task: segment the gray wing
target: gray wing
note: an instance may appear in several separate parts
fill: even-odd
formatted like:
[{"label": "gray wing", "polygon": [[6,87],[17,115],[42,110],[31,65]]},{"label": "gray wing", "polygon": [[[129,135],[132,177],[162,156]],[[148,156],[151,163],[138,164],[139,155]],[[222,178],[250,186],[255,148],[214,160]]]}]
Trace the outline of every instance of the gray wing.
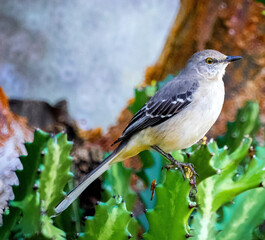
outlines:
[{"label": "gray wing", "polygon": [[131,120],[128,125],[123,132],[120,138],[115,141],[114,144],[121,141],[128,139],[133,135],[138,132],[146,128],[150,127],[155,126],[165,121],[174,116],[180,112],[184,109],[192,102],[193,96],[199,86],[198,81],[185,80],[179,79],[174,79],[167,84],[154,95],[135,115]]}]

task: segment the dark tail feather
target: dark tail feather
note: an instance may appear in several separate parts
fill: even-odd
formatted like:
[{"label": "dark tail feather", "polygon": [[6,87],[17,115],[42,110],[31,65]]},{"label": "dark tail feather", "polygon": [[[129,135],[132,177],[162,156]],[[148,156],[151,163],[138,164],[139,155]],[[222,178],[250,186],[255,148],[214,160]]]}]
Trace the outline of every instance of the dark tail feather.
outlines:
[{"label": "dark tail feather", "polygon": [[84,177],[80,183],[72,190],[68,193],[64,200],[63,200],[56,206],[55,211],[56,215],[60,214],[63,211],[75,200],[76,200],[81,193],[96,179],[104,173],[109,168],[112,161],[114,159],[119,155],[119,153],[126,144],[126,143],[123,142],[105,159],[104,160],[100,165]]}]

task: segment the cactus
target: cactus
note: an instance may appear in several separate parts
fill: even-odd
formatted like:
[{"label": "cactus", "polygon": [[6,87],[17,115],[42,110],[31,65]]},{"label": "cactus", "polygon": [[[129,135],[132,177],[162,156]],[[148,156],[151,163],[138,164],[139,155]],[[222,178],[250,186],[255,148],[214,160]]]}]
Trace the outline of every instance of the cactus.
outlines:
[{"label": "cactus", "polygon": [[163,170],[163,173],[166,175],[164,183],[157,186],[155,190],[157,197],[157,202],[155,208],[147,212],[146,216],[149,223],[149,228],[148,232],[144,234],[143,239],[185,239],[185,236],[189,234],[188,218],[191,213],[192,209],[196,204],[189,200],[189,194],[191,187],[188,181],[184,181],[181,173],[171,170]]},{"label": "cactus", "polygon": [[72,163],[72,159],[69,155],[72,147],[72,143],[67,141],[67,134],[59,134],[54,137],[48,140],[47,147],[45,150],[44,161],[43,165],[45,169],[41,172],[40,179],[40,186],[39,190],[40,194],[40,198],[42,202],[42,211],[46,212],[49,217],[54,213],[54,209],[58,203],[64,196],[63,191],[64,187],[68,181],[72,176],[70,172],[70,166]]},{"label": "cactus", "polygon": [[223,220],[218,224],[218,228],[220,232],[217,236],[217,240],[221,240],[224,239],[228,240],[241,239],[252,239],[253,229],[263,222],[265,218],[265,189],[253,189],[245,192],[236,197],[234,201],[230,205],[223,208]]},{"label": "cactus", "polygon": [[[230,161],[227,164],[219,174],[206,179],[199,184],[198,189],[197,199],[199,206],[197,213],[195,215],[191,226],[195,229],[195,237],[192,239],[214,239],[217,233],[216,222],[217,224],[217,211],[222,205],[231,201],[239,194],[250,189],[259,187],[265,175],[264,169],[265,165],[265,161],[258,156],[254,156],[249,165],[245,174],[234,179],[237,173],[237,166],[240,162],[247,155],[251,143],[251,139],[245,138],[240,146],[232,153],[228,157]],[[249,230],[253,231],[253,228]]]},{"label": "cactus", "polygon": [[[0,230],[1,239],[5,239],[8,238],[11,228],[15,233],[15,238],[25,237],[29,238],[32,237],[34,238],[41,235],[46,238],[51,239],[65,239],[66,235],[64,231],[54,226],[53,221],[50,217],[54,212],[54,208],[58,202],[63,196],[63,189],[70,177],[69,172],[72,161],[69,155],[72,145],[72,144],[67,141],[65,134],[57,134],[54,138],[50,138],[48,134],[41,131],[36,131],[34,135],[34,142],[25,144],[28,154],[27,156],[22,156],[21,161],[23,165],[23,170],[17,173],[20,183],[18,187],[14,188],[15,200],[10,203],[10,213],[4,217],[4,225]],[[43,168],[39,178],[37,173],[42,163]],[[19,220],[20,224],[16,225]]]},{"label": "cactus", "polygon": [[[73,160],[69,156],[71,145],[64,134],[57,135],[53,138],[41,131],[36,131],[34,135],[34,142],[25,144],[29,155],[20,157],[23,165],[23,171],[17,170],[20,186],[14,187],[15,199],[10,204],[3,217],[3,225],[0,229],[0,239],[74,239],[78,233],[80,239],[136,239],[139,234],[139,220],[146,231],[143,235],[143,239],[183,239],[190,238],[196,240],[214,239],[218,240],[225,239],[231,240],[250,239],[264,239],[264,233],[259,225],[265,220],[264,201],[265,194],[263,186],[265,182],[265,147],[260,147],[254,136],[260,125],[258,104],[248,101],[243,108],[239,110],[235,121],[228,124],[227,132],[224,136],[217,138],[217,142],[212,140],[208,143],[196,144],[185,150],[173,152],[173,156],[178,160],[193,163],[198,174],[197,183],[197,195],[191,188],[188,180],[184,180],[179,170],[161,170],[161,166],[167,162],[158,153],[151,151],[146,151],[140,154],[140,158],[143,162],[143,168],[138,171],[124,168],[122,163],[114,164],[105,174],[103,183],[105,202],[97,203],[95,217],[87,217],[84,228],[80,223],[80,209],[76,202],[59,216],[52,218],[56,204],[64,197],[63,191],[71,189],[73,184],[70,172],[70,166]],[[135,102],[129,107],[134,114],[164,83],[154,83],[150,86],[136,90]],[[150,200],[151,193],[149,189],[141,192],[134,192],[130,185],[130,180],[133,173],[139,176],[148,188],[153,178],[162,183],[155,188],[155,199]],[[142,214],[135,219],[130,211],[135,208],[137,199],[143,203],[148,209],[146,215]],[[164,81],[170,81],[174,76],[170,76]],[[139,204],[137,208],[139,214]]]},{"label": "cactus", "polygon": [[132,210],[136,199],[136,193],[131,189],[130,184],[130,180],[132,172],[132,170],[124,167],[122,161],[111,166],[111,168],[106,171],[104,175],[104,178],[103,187],[106,191],[105,195],[105,199],[109,199],[111,196],[116,195],[122,196],[123,199],[126,199],[126,205],[127,209]]},{"label": "cactus", "polygon": [[101,240],[124,239],[133,238],[131,239],[136,239],[136,236],[133,236],[128,230],[128,226],[132,216],[130,212],[126,208],[125,202],[123,201],[121,197],[114,197],[109,199],[106,203],[99,202],[95,209],[96,212],[94,217],[87,217],[85,229],[85,232],[83,236],[79,237],[80,240],[93,239]]},{"label": "cactus", "polygon": [[[17,176],[19,180],[19,186],[15,186],[13,189],[15,196],[15,201],[20,201],[21,202],[27,198],[34,198],[29,196],[32,192],[37,175],[37,171],[39,167],[41,160],[41,153],[46,145],[49,138],[48,134],[39,130],[34,132],[34,141],[31,143],[26,143],[25,145],[28,155],[26,156],[21,156],[20,159],[23,166],[23,170],[17,170]],[[16,224],[20,217],[21,210],[18,206],[14,206],[14,201],[11,201],[11,204],[9,208],[9,212],[3,216],[3,225],[0,229],[0,239],[7,239],[10,234],[10,230],[14,228]]]},{"label": "cactus", "polygon": [[219,147],[223,147],[224,145],[228,146],[230,152],[234,151],[239,145],[246,134],[252,137],[257,133],[257,132],[260,127],[259,110],[259,104],[252,101],[247,101],[243,107],[243,108],[239,109],[237,113],[236,118],[234,122],[228,122],[227,125],[227,130],[225,134],[221,137],[218,137],[217,140]]},{"label": "cactus", "polygon": [[194,150],[190,152],[184,153],[184,157],[186,155],[185,162],[192,163],[195,167],[195,169],[198,175],[197,184],[207,178],[215,174],[216,174],[217,170],[214,166],[211,165],[212,159],[213,158],[215,158],[221,154],[218,151],[214,153],[212,149],[212,148],[216,147],[215,141],[214,143],[213,141],[209,143],[209,147],[205,144],[199,145],[195,145]]}]

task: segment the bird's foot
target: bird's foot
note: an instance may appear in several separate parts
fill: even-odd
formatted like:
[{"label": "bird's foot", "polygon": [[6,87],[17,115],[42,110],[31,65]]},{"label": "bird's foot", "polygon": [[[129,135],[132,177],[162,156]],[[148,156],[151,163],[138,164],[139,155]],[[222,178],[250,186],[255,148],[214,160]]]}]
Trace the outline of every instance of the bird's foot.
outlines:
[{"label": "bird's foot", "polygon": [[[172,163],[163,167],[164,168],[169,170],[170,169],[176,169],[176,168],[180,170],[185,181],[186,178],[190,180],[190,184],[196,191],[197,193],[196,176],[198,176],[198,175],[194,169],[194,165],[192,163],[188,163],[180,162],[176,161],[171,155],[171,158],[169,159],[171,162]],[[171,159],[172,158],[174,159]]]},{"label": "bird's foot", "polygon": [[[163,151],[162,149],[155,145],[151,147],[155,150],[171,162],[171,164],[167,165],[164,167],[162,168],[170,169],[174,169],[178,168],[181,172],[184,179],[184,181],[187,177],[190,181],[191,186],[197,191],[196,184],[196,176],[198,176],[199,175],[195,172],[193,164],[189,163],[179,162],[174,159],[172,155]],[[186,170],[186,174],[185,172]]]}]

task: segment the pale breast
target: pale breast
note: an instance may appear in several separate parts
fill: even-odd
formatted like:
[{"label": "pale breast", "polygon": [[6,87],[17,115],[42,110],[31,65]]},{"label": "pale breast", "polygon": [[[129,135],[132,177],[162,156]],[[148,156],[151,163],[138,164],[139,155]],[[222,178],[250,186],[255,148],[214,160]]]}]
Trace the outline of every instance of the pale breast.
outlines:
[{"label": "pale breast", "polygon": [[192,145],[201,139],[209,130],[218,118],[222,108],[224,100],[224,86],[223,81],[208,81],[203,83],[194,95],[193,102],[184,110],[170,119],[154,127],[144,130],[141,136],[141,141],[146,144],[147,143],[151,145],[157,145],[165,151],[171,151],[186,148]]}]

